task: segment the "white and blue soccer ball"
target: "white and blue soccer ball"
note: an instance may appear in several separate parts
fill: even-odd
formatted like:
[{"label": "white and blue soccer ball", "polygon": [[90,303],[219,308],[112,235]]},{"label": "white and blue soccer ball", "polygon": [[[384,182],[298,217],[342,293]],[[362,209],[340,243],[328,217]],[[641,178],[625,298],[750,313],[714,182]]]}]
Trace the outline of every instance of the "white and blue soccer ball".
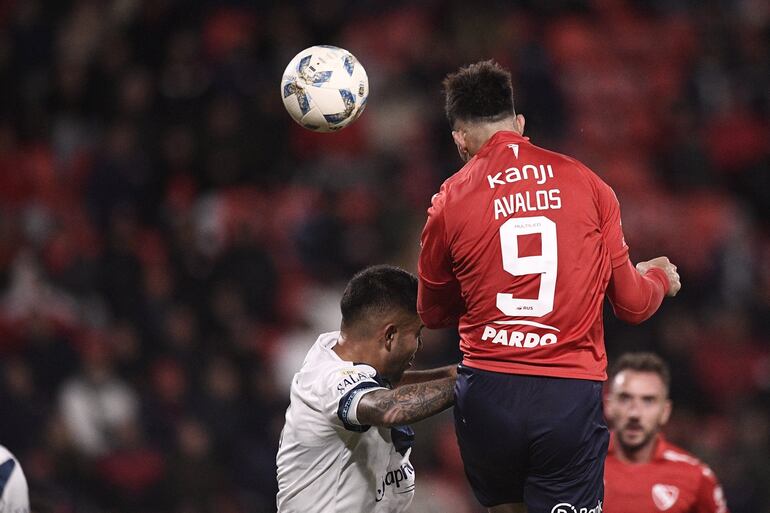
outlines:
[{"label": "white and blue soccer ball", "polygon": [[318,132],[331,132],[339,130],[356,120],[362,113],[365,107],[369,90],[368,79],[365,69],[351,53],[344,49],[332,46],[318,45],[303,50],[294,57],[285,69],[281,83],[281,93],[284,105],[293,119],[303,127]]}]

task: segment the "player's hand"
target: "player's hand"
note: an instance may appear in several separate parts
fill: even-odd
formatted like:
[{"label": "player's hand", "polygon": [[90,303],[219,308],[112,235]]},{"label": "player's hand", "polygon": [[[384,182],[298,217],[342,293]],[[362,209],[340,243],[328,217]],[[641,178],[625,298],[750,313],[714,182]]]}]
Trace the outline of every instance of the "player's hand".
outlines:
[{"label": "player's hand", "polygon": [[644,262],[640,262],[635,266],[638,272],[643,275],[651,268],[659,268],[665,273],[669,283],[669,289],[667,295],[671,297],[675,296],[681,288],[680,275],[676,272],[677,267],[669,261],[668,257],[662,256]]}]

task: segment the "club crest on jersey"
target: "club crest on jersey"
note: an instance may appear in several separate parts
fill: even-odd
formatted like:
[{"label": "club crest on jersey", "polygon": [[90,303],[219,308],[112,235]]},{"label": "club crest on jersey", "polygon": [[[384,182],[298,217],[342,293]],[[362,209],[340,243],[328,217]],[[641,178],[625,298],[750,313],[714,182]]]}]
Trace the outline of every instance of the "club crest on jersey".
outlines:
[{"label": "club crest on jersey", "polygon": [[678,487],[672,485],[656,484],[651,489],[653,501],[658,509],[661,511],[665,511],[671,508],[676,502],[679,495],[679,491]]}]

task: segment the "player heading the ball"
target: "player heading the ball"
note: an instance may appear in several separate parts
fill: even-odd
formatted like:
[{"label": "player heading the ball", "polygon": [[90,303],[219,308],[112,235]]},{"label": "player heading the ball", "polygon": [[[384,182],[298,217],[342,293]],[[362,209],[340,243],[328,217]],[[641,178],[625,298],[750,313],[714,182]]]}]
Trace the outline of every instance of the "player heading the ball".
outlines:
[{"label": "player heading the ball", "polygon": [[602,414],[601,390],[606,371],[602,310],[605,293],[619,318],[637,324],[655,313],[666,294],[675,295],[680,286],[676,268],[663,257],[632,266],[621,228],[619,204],[611,188],[578,160],[536,146],[523,136],[525,118],[515,113],[510,73],[492,61],[482,61],[460,69],[445,79],[446,112],[457,149],[465,165],[445,182],[433,199],[420,243],[418,310],[427,328],[458,326],[463,360],[457,379],[455,415],[457,435],[467,475],[479,501],[494,511],[523,511],[549,513],[559,511],[600,511],[603,498],[603,464],[609,436]]}]

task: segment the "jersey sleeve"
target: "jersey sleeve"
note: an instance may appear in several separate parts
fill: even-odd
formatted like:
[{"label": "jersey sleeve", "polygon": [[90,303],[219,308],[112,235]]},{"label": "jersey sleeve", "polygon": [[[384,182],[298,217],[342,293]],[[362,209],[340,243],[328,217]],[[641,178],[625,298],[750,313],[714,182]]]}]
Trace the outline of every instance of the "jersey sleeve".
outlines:
[{"label": "jersey sleeve", "polygon": [[642,275],[638,272],[626,257],[625,262],[620,266],[613,269],[607,292],[607,296],[611,304],[616,317],[628,323],[637,324],[642,322],[652,316],[661,305],[669,286],[668,280],[664,272],[660,269],[652,268]]},{"label": "jersey sleeve", "polygon": [[724,496],[723,491],[714,473],[707,466],[703,466],[700,483],[697,493],[695,507],[692,513],[729,513]]},{"label": "jersey sleeve", "polygon": [[462,298],[459,283],[453,273],[450,249],[446,239],[445,206],[447,193],[443,187],[432,199],[431,206],[428,211],[428,218],[421,237],[421,248],[418,264],[418,312],[424,324],[429,328],[440,328],[455,325],[464,310],[464,302]]},{"label": "jersey sleeve", "polygon": [[377,378],[376,370],[367,364],[348,364],[332,369],[321,393],[324,398],[324,413],[335,425],[348,431],[361,432],[368,430],[370,426],[361,424],[357,418],[357,407],[362,397],[367,393],[381,389],[386,389]]},{"label": "jersey sleeve", "polygon": [[601,231],[603,239],[608,249],[613,269],[622,265],[628,260],[629,249],[625,241],[623,234],[619,203],[613,190],[605,183],[598,179],[598,201]]},{"label": "jersey sleeve", "polygon": [[658,269],[652,269],[643,275],[639,274],[629,260],[629,250],[623,234],[619,203],[614,191],[605,183],[597,178],[598,202],[601,234],[610,256],[612,272],[607,294],[616,317],[626,322],[638,324],[652,316],[660,306],[669,288],[669,284],[664,272]]}]

